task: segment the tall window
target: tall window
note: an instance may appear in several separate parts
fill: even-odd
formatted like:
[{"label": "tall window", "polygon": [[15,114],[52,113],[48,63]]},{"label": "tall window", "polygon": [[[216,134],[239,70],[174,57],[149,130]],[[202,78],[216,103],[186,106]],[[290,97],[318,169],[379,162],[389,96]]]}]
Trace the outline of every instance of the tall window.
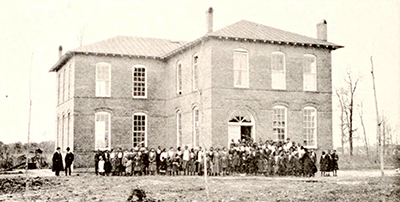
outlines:
[{"label": "tall window", "polygon": [[69,65],[68,74],[68,91],[67,98],[69,99],[71,96],[70,90],[71,86],[72,78],[71,80],[72,74],[72,64]]},{"label": "tall window", "polygon": [[60,95],[60,99],[59,103],[62,103],[64,98],[64,73],[63,75],[64,71],[60,71],[60,89],[61,93]]},{"label": "tall window", "polygon": [[61,102],[61,71],[60,74],[58,76],[58,98],[57,99],[59,105]]},{"label": "tall window", "polygon": [[182,66],[180,61],[177,62],[176,70],[177,86],[177,94],[180,95],[182,94]]},{"label": "tall window", "polygon": [[271,83],[272,89],[286,89],[286,75],[285,73],[286,69],[285,58],[285,54],[281,52],[273,52],[271,55],[271,78],[272,82]]},{"label": "tall window", "polygon": [[133,78],[133,97],[136,98],[146,98],[147,96],[147,86],[146,88],[147,83],[147,79],[146,67],[142,66],[134,66],[133,71],[132,80]]},{"label": "tall window", "polygon": [[317,80],[316,73],[317,71],[316,56],[310,54],[306,54],[303,58],[303,74],[304,86],[304,90],[309,91],[316,91],[317,89]]},{"label": "tall window", "polygon": [[71,123],[70,112],[68,112],[67,117],[67,130],[66,135],[67,133],[66,143],[67,147],[71,145],[69,145],[70,141],[70,125]]},{"label": "tall window", "polygon": [[235,49],[234,51],[234,55],[233,59],[234,67],[233,66],[234,72],[234,87],[245,87],[245,88],[249,87],[249,72],[248,55],[248,51],[243,49]]},{"label": "tall window", "polygon": [[68,95],[67,88],[68,87],[67,68],[65,68],[64,71],[64,77],[63,82],[64,80],[63,88],[64,86],[63,93],[63,100],[64,102],[67,98],[66,96]]},{"label": "tall window", "polygon": [[60,144],[60,118],[58,115],[57,120],[57,137],[56,142],[57,140],[56,144],[56,146],[57,148]]},{"label": "tall window", "polygon": [[273,124],[273,133],[275,137],[276,137],[278,141],[285,141],[287,132],[286,131],[287,124],[286,123],[286,108],[282,106],[277,106],[273,107],[273,118],[272,116]]},{"label": "tall window", "polygon": [[317,147],[317,111],[315,108],[311,107],[305,107],[303,110],[303,133],[306,144],[305,146],[310,147]]},{"label": "tall window", "polygon": [[104,148],[110,148],[111,142],[111,117],[110,113],[106,112],[97,112],[95,115],[95,149]]},{"label": "tall window", "polygon": [[197,54],[196,53],[193,57],[192,64],[193,62],[193,89],[194,91],[198,89],[199,76],[198,63],[199,58]]},{"label": "tall window", "polygon": [[193,122],[192,131],[193,131],[192,144],[194,146],[199,146],[199,138],[200,132],[199,111],[198,107],[194,107],[192,111]]},{"label": "tall window", "polygon": [[61,137],[60,141],[61,139],[60,146],[62,151],[64,151],[65,137],[65,124],[66,126],[65,119],[65,115],[63,114],[61,118],[61,129],[60,127],[61,133]]},{"label": "tall window", "polygon": [[133,143],[133,147],[140,146],[144,147],[147,146],[147,115],[143,113],[135,113],[133,116],[133,135],[132,139]]},{"label": "tall window", "polygon": [[96,66],[96,96],[101,97],[110,97],[111,91],[111,81],[110,83],[111,77],[111,65],[107,63],[97,63]]},{"label": "tall window", "polygon": [[179,109],[176,113],[176,117],[177,131],[177,147],[182,146],[182,115]]}]

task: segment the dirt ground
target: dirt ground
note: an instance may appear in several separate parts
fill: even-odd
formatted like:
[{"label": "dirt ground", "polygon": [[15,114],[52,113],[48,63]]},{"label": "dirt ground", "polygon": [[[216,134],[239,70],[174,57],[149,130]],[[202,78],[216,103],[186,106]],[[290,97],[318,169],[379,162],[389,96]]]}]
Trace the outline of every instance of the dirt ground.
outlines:
[{"label": "dirt ground", "polygon": [[[385,172],[385,177],[381,180],[379,171],[345,171],[339,172],[339,177],[321,177],[317,174],[316,178],[284,177],[243,176],[209,177],[206,184],[204,177],[196,176],[180,176],[176,177],[164,176],[142,176],[138,177],[96,176],[92,173],[76,173],[67,177],[63,175],[59,177],[51,176],[51,171],[41,171],[41,173],[30,172],[30,179],[39,174],[47,182],[41,187],[33,187],[27,191],[23,189],[14,193],[8,193],[0,195],[0,201],[126,201],[131,194],[132,190],[137,188],[145,191],[148,198],[158,201],[353,201],[400,201],[400,174],[393,171]],[[26,177],[26,175],[10,175],[8,176],[0,176],[0,180]]]}]

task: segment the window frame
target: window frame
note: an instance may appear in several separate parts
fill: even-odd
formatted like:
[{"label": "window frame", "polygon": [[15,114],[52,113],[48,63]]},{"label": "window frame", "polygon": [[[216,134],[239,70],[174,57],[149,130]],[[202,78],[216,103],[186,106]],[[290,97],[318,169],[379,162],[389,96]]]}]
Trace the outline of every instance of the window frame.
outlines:
[{"label": "window frame", "polygon": [[182,87],[183,89],[182,80],[182,65],[181,61],[178,61],[176,65],[176,91],[177,95],[181,95],[182,93]]},{"label": "window frame", "polygon": [[[236,88],[249,88],[250,85],[248,84],[250,83],[249,78],[249,51],[245,49],[239,48],[235,49],[234,48],[233,55],[233,69],[234,78],[233,80],[235,89]],[[238,54],[245,54],[246,56],[246,69],[236,68],[235,65],[235,55]],[[245,72],[247,76],[246,77],[246,85],[239,85],[235,84],[237,83],[235,79],[235,72],[237,71],[241,71]],[[243,83],[243,81],[240,82]]]},{"label": "window frame", "polygon": [[[287,86],[286,79],[286,54],[280,51],[275,51],[271,53],[271,87],[272,89],[281,90],[286,90],[286,84]],[[283,57],[283,70],[279,71],[279,70],[274,69],[274,56],[276,56],[279,55]],[[274,75],[277,75],[279,72],[284,75],[283,76],[284,78],[283,87],[279,86],[276,83],[274,86]]]},{"label": "window frame", "polygon": [[177,110],[176,113],[176,128],[177,134],[176,132],[177,138],[177,147],[182,146],[183,133],[182,132],[182,114],[180,110]]},{"label": "window frame", "polygon": [[[95,131],[94,135],[95,135],[94,139],[95,143],[95,150],[100,149],[111,149],[111,117],[111,113],[103,111],[100,111],[95,113]],[[106,145],[106,147],[98,147],[97,143],[96,130],[97,117],[99,115],[107,115],[108,117],[108,131],[104,130],[105,133],[108,132],[108,134],[107,141],[106,138],[106,134],[104,134],[104,141]],[[108,143],[108,147],[107,145]]]},{"label": "window frame", "polygon": [[[147,81],[147,67],[143,65],[134,65],[132,69],[132,96],[133,98],[146,99],[147,97],[147,90],[148,86]],[[145,73],[144,80],[144,96],[140,96],[134,95],[135,93],[135,82],[138,82],[136,81],[135,80],[135,75],[134,75],[136,68],[143,68],[144,70],[144,75]]]},{"label": "window frame", "polygon": [[198,72],[199,64],[199,57],[197,53],[194,53],[192,57],[192,89],[193,91],[197,91],[199,87],[199,70]]},{"label": "window frame", "polygon": [[[135,133],[144,132],[144,147],[147,147],[148,143],[147,130],[148,132],[148,117],[146,113],[138,112],[139,113],[134,113],[132,116],[132,147],[135,147],[139,145],[140,144],[135,145],[135,140],[134,142],[135,134]],[[144,116],[145,118],[144,131],[134,130],[135,126],[135,116]]]},{"label": "window frame", "polygon": [[[276,128],[279,129],[284,129],[284,138],[283,140],[279,139],[279,131],[276,137],[276,140],[279,141],[285,141],[287,138],[287,107],[279,105],[272,107],[273,111],[272,112],[272,126],[273,134],[275,135],[274,129]],[[284,109],[284,127],[278,127],[274,125],[275,119],[276,118],[275,109]],[[279,119],[278,121],[280,121]]]},{"label": "window frame", "polygon": [[[199,146],[200,132],[200,111],[198,106],[196,106],[192,108],[192,143],[193,147]],[[196,119],[196,114],[197,116],[197,122]],[[196,113],[197,111],[197,115]]]},{"label": "window frame", "polygon": [[[304,54],[303,57],[303,90],[305,91],[309,91],[314,92],[312,91],[317,91],[318,87],[317,86],[317,75],[318,67],[317,60],[317,56],[312,54]],[[307,58],[313,58],[315,62],[315,73],[309,73],[307,74],[305,70],[307,69],[306,64],[308,64],[307,60],[309,59]],[[306,86],[306,76],[312,76],[313,74],[314,84],[314,88],[306,88],[309,86]]]},{"label": "window frame", "polygon": [[[302,111],[303,113],[303,137],[305,141],[306,139],[307,145],[304,145],[305,148],[316,149],[317,149],[318,145],[318,141],[317,143],[318,137],[318,112],[317,108],[309,106],[308,107],[304,107]],[[306,121],[306,110],[313,110],[315,114],[314,120],[314,127],[307,127]],[[314,140],[314,145],[308,145],[308,143],[310,139],[308,138],[309,136],[306,131],[310,128],[314,130],[314,134],[313,142]]]},{"label": "window frame", "polygon": [[[100,63],[96,63],[95,75],[96,85],[96,93],[95,91],[96,97],[111,97],[111,69],[111,64],[104,62],[98,62]],[[105,94],[100,94],[99,84],[100,85],[101,85],[100,82],[104,82],[107,80],[104,80],[98,79],[98,69],[100,65],[107,65],[108,67],[108,77],[109,75],[108,82],[108,94],[104,93]]]}]

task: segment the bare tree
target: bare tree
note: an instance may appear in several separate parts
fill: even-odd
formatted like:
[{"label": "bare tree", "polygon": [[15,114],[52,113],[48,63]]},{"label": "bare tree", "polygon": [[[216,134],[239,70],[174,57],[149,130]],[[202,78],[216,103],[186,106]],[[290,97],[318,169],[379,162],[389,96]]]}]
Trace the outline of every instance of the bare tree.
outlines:
[{"label": "bare tree", "polygon": [[369,153],[369,145],[368,141],[365,127],[364,123],[363,114],[363,104],[362,101],[358,107],[358,112],[360,120],[361,125],[363,130],[363,138],[365,149],[368,156]]},{"label": "bare tree", "polygon": [[338,97],[341,112],[340,115],[340,121],[341,133],[341,146],[343,155],[345,152],[344,147],[345,141],[346,143],[347,135],[346,137],[348,127],[347,122],[347,111],[345,107],[345,103],[347,103],[347,100],[345,95],[347,94],[343,88],[339,89],[341,90],[336,90],[336,94]]},{"label": "bare tree", "polygon": [[339,99],[339,102],[341,106],[341,111],[342,111],[341,115],[342,125],[342,144],[343,146],[345,141],[344,139],[346,132],[349,144],[349,152],[351,157],[353,154],[353,140],[354,132],[358,129],[354,128],[354,114],[355,98],[357,86],[359,81],[360,81],[361,77],[356,77],[358,78],[354,81],[353,79],[350,71],[347,71],[347,77],[345,78],[346,86],[345,88],[342,88],[338,91],[336,93]]}]

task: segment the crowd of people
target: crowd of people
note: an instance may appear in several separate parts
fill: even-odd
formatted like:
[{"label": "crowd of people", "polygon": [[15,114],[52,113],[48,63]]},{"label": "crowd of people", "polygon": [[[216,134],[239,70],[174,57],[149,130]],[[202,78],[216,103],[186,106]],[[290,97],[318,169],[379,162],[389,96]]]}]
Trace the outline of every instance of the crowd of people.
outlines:
[{"label": "crowd of people", "polygon": [[[136,176],[145,175],[203,175],[207,170],[207,174],[211,176],[219,176],[243,174],[250,175],[283,176],[304,176],[309,177],[314,176],[317,171],[317,155],[314,151],[288,140],[284,142],[278,142],[270,140],[265,142],[259,141],[259,142],[239,140],[236,143],[233,139],[228,150],[226,147],[212,147],[205,149],[200,147],[190,148],[188,146],[175,148],[171,147],[168,149],[159,147],[149,149],[145,147],[137,147],[127,150],[123,150],[119,148],[104,151],[98,150],[95,155],[95,169],[96,175]],[[330,172],[333,172],[333,176],[337,176],[338,164],[338,156],[335,150],[332,151],[322,152],[319,163],[321,176],[328,176]]]}]

